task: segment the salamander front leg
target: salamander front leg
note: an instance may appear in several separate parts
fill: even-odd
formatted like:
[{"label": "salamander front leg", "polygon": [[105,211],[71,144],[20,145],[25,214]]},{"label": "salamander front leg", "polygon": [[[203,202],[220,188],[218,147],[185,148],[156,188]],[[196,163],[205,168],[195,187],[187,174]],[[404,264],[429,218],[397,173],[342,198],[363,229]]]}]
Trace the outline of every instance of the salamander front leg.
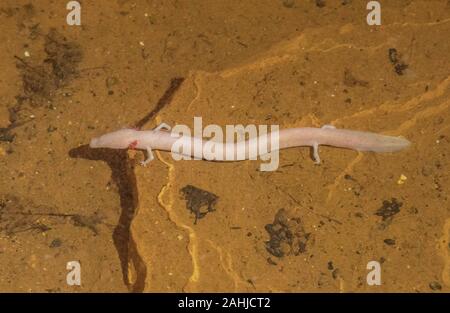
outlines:
[{"label": "salamander front leg", "polygon": [[321,162],[319,154],[319,145],[318,143],[314,143],[312,147],[313,149],[313,156],[315,163],[316,164],[320,164]]},{"label": "salamander front leg", "polygon": [[146,147],[147,157],[145,160],[140,162],[141,165],[144,166],[145,166],[154,159],[154,158],[151,147]]},{"label": "salamander front leg", "polygon": [[162,123],[160,124],[152,130],[156,131],[165,130],[169,131],[171,130],[171,126],[165,123]]}]

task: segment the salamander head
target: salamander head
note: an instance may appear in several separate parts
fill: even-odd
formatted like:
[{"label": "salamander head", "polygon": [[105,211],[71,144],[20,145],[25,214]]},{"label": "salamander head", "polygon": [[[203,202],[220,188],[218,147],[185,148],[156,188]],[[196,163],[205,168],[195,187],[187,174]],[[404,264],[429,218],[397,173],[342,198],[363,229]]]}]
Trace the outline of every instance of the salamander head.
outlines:
[{"label": "salamander head", "polygon": [[89,146],[92,148],[104,148],[121,149],[125,149],[129,147],[137,140],[135,140],[136,134],[136,130],[132,129],[120,129],[122,130],[115,131],[92,139]]}]

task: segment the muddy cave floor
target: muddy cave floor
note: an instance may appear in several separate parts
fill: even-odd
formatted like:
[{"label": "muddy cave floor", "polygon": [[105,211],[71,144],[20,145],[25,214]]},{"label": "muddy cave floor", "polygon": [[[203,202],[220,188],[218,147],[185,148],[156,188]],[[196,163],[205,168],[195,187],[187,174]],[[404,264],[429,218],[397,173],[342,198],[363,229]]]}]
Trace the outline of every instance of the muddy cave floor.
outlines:
[{"label": "muddy cave floor", "polygon": [[[367,26],[365,1],[163,1],[100,1],[82,3],[82,26],[68,26],[64,20],[68,10],[57,1],[3,1],[0,5],[0,218],[0,291],[88,292],[219,291],[336,291],[448,292],[450,288],[450,207],[449,203],[450,169],[450,61],[449,57],[450,1],[390,1],[382,6],[382,26]],[[146,167],[138,166],[144,155],[138,151],[91,150],[87,145],[91,138],[129,125],[150,129],[160,123],[192,125],[194,116],[202,116],[204,124],[275,124],[281,128],[330,125],[406,137],[414,144],[406,150],[389,154],[362,153],[326,147],[321,148],[322,165],[314,165],[307,148],[282,150],[278,171],[259,172],[260,161],[222,163],[195,161],[174,162],[168,153],[155,152],[155,159]],[[77,260],[81,266],[82,286],[68,286],[66,263]],[[381,286],[369,286],[366,282],[368,262],[377,261],[381,267]]]}]

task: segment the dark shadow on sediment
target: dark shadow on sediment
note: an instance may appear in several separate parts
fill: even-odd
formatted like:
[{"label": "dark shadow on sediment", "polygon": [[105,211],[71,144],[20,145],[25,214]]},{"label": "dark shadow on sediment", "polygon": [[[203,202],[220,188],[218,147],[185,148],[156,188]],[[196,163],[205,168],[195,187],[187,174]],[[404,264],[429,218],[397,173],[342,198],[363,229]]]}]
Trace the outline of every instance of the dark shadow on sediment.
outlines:
[{"label": "dark shadow on sediment", "polygon": [[120,199],[121,212],[118,223],[113,232],[113,241],[119,256],[124,283],[133,291],[140,292],[135,287],[130,285],[130,281],[128,265],[130,261],[135,265],[136,271],[141,270],[143,272],[136,272],[137,280],[142,277],[145,281],[146,271],[145,266],[138,265],[139,261],[132,259],[138,257],[137,253],[130,254],[130,226],[135,214],[138,202],[138,196],[136,186],[136,179],[134,173],[134,165],[129,160],[126,150],[98,149],[91,149],[88,145],[84,145],[69,151],[69,156],[73,158],[81,158],[94,161],[102,161],[108,164],[111,170],[111,178],[118,188]]},{"label": "dark shadow on sediment", "polygon": [[[137,250],[135,241],[131,238],[130,229],[132,221],[135,215],[138,204],[138,196],[136,178],[134,171],[134,163],[130,161],[126,150],[118,150],[97,148],[93,149],[86,145],[69,150],[69,156],[72,158],[80,158],[95,161],[102,161],[108,164],[111,170],[111,176],[119,191],[121,211],[119,221],[113,232],[113,240],[120,259],[122,274],[124,282],[132,292],[141,292],[144,290],[147,273],[146,265],[141,258]],[[141,128],[148,122],[161,110],[170,102],[174,94],[179,88],[184,80],[184,78],[175,78],[171,80],[170,85],[155,107],[151,111],[135,124],[136,128]],[[129,272],[129,264],[132,263],[136,272],[136,276],[134,282],[130,282]]]}]

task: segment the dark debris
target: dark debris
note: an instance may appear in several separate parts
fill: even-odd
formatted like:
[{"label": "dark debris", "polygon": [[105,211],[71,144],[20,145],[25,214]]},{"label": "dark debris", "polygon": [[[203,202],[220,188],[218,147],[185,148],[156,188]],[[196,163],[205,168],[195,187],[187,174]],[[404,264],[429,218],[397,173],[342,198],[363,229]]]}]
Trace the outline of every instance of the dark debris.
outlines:
[{"label": "dark debris", "polygon": [[390,48],[388,52],[388,54],[390,62],[394,65],[394,69],[397,74],[399,75],[403,75],[405,70],[409,67],[409,65],[402,61],[400,55],[396,49],[394,48]]},{"label": "dark debris", "polygon": [[265,226],[266,231],[270,234],[270,240],[266,242],[266,250],[274,256],[280,258],[286,255],[298,255],[305,252],[306,250],[307,243],[310,237],[310,233],[306,233],[301,222],[300,218],[294,217],[289,217],[284,209],[280,209],[276,214],[274,218],[274,222]]},{"label": "dark debris", "polygon": [[185,200],[187,201],[186,206],[195,216],[194,224],[196,224],[198,220],[204,217],[209,213],[215,211],[215,206],[219,197],[212,193],[201,189],[191,185],[187,185],[181,189],[180,192],[183,193]]},{"label": "dark debris", "polygon": [[326,6],[326,1],[324,0],[315,0],[315,3],[317,7],[322,8]]},{"label": "dark debris", "polygon": [[396,198],[392,198],[391,201],[385,200],[383,201],[383,205],[376,211],[375,215],[382,217],[382,221],[388,221],[392,220],[394,216],[400,212],[400,208],[401,208],[403,204],[402,202],[398,202]]},{"label": "dark debris", "polygon": [[23,99],[29,100],[32,105],[37,106],[42,105],[52,98],[56,90],[68,84],[77,73],[77,68],[82,58],[82,50],[78,43],[69,41],[53,28],[45,37],[44,50],[48,56],[41,62],[29,62],[17,56],[14,57],[19,61],[15,64],[21,73],[23,89],[22,93],[19,97]]},{"label": "dark debris", "polygon": [[360,86],[363,87],[367,87],[369,86],[369,82],[357,78],[352,74],[350,70],[346,69],[344,73],[344,78],[343,82],[345,86],[350,87]]}]

